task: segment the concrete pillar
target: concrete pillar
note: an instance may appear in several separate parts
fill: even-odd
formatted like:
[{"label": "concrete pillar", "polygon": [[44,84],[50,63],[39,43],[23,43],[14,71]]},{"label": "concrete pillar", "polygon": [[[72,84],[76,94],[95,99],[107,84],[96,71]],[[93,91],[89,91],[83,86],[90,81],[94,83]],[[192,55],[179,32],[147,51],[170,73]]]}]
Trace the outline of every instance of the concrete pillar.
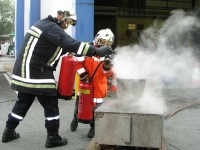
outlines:
[{"label": "concrete pillar", "polygon": [[86,42],[90,42],[93,41],[94,35],[94,0],[76,0],[75,4],[74,4],[76,12],[77,18],[77,24],[74,32],[73,32],[75,39]]},{"label": "concrete pillar", "polygon": [[20,49],[21,44],[24,37],[24,0],[16,0],[15,7],[15,15],[16,13],[15,22],[15,31],[16,29],[15,34],[15,58],[16,58]]},{"label": "concrete pillar", "polygon": [[29,17],[30,21],[29,19],[30,25],[29,23],[30,27],[36,22],[39,20],[40,20],[40,0],[30,0],[30,19]]}]

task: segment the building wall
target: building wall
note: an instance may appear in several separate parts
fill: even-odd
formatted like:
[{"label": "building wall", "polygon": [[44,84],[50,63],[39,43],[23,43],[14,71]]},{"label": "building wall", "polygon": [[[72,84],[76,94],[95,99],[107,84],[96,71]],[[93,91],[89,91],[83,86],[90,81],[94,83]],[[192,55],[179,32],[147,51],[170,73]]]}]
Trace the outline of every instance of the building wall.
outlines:
[{"label": "building wall", "polygon": [[[57,1],[53,0],[41,0],[40,8],[41,10],[40,19],[42,19],[48,16],[48,15],[52,15],[56,14],[57,10],[60,9],[66,10],[71,9],[73,8],[72,3],[73,5],[73,0],[55,0]],[[58,81],[60,69],[62,56],[61,58],[56,69],[56,71],[54,71],[55,80]],[[74,27],[69,26],[69,27],[66,31],[70,36],[74,37],[74,35],[72,35],[72,28]]]},{"label": "building wall", "polygon": [[[72,5],[73,4],[73,0],[41,0],[40,3],[40,8],[41,12],[40,15],[40,19],[42,19],[48,16],[49,15],[56,14],[56,11],[59,9],[67,10],[70,9],[74,9]],[[70,26],[66,31],[68,34],[72,36],[72,27]]]},{"label": "building wall", "polygon": [[[57,11],[55,10],[61,9],[65,10],[69,9],[71,10],[73,9],[77,15],[78,22],[75,28],[70,26],[66,31],[69,35],[78,40],[89,42],[87,41],[92,41],[93,37],[94,27],[94,0],[16,0],[16,23],[16,36],[15,57],[17,57],[17,55],[20,49],[20,47],[27,30],[37,21],[48,16],[48,15],[53,13]],[[60,61],[55,74],[56,81],[58,78],[60,67]]]},{"label": "building wall", "polygon": [[30,26],[30,21],[29,23],[30,17],[30,0],[25,0],[24,3],[24,13],[25,11],[24,16],[24,35],[25,35],[27,30],[28,30]]},{"label": "building wall", "polygon": [[197,4],[196,9],[197,7],[200,11],[200,1],[198,0],[196,0],[196,6]]},{"label": "building wall", "polygon": [[[121,17],[117,17],[117,23],[116,21],[117,27],[116,33],[117,37],[116,39],[117,41],[117,46],[122,46],[137,43],[141,32],[146,28],[152,25],[155,20],[154,18],[139,18]],[[134,29],[130,29],[129,26],[131,25],[135,25],[137,27]]]}]

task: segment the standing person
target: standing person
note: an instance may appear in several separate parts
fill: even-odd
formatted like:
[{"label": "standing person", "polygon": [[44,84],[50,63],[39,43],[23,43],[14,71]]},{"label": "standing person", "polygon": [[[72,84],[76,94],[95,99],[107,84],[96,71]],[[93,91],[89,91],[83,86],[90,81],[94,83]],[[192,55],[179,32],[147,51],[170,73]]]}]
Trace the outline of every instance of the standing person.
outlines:
[{"label": "standing person", "polygon": [[70,25],[76,25],[76,16],[70,12],[66,10],[60,10],[54,15],[50,15],[46,18],[41,20],[34,24],[26,34],[19,53],[16,61],[14,66],[12,80],[11,89],[18,91],[18,100],[15,104],[11,112],[8,116],[5,129],[2,136],[2,141],[3,143],[11,141],[20,137],[19,133],[15,133],[15,128],[18,126],[19,122],[23,120],[27,112],[31,106],[33,102],[36,97],[44,109],[45,121],[45,126],[47,130],[47,137],[45,146],[48,148],[60,146],[65,145],[68,143],[67,139],[59,136],[59,113],[57,92],[56,87],[56,83],[53,74],[57,65],[60,56],[68,52],[71,52],[92,57],[94,55],[104,56],[112,53],[112,49],[110,47],[106,47],[99,49],[85,43],[76,40],[69,36],[64,30]]},{"label": "standing person", "polygon": [[[93,76],[93,80],[92,78],[91,83],[93,86],[93,100],[94,106],[93,113],[94,115],[94,110],[100,106],[103,102],[103,98],[107,95],[107,88],[108,90],[107,83],[107,77],[109,77],[112,73],[111,68],[111,64],[109,55],[103,58],[98,56],[93,56],[92,58],[88,57],[83,57],[85,58],[83,62],[83,67],[78,70],[77,72],[80,76],[81,83],[82,82],[86,82],[91,79],[92,75]],[[108,29],[103,29],[98,32],[95,37],[93,41],[93,46],[95,46],[99,48],[106,46],[110,46],[111,47],[114,43],[114,35],[111,30],[107,28]],[[75,104],[74,117],[71,123],[70,127],[71,131],[76,131],[76,130],[78,126],[78,117],[77,119],[78,111],[78,107],[79,95],[78,93]],[[90,124],[90,129],[87,135],[88,138],[93,138],[95,134],[95,127],[94,116],[93,114],[93,118]]]}]

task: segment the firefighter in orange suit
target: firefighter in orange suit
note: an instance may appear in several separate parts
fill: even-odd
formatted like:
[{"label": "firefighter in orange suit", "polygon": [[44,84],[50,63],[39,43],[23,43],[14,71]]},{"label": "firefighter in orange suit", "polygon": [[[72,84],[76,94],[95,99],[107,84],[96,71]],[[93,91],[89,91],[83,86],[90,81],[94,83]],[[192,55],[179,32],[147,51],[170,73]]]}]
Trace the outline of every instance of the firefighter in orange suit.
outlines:
[{"label": "firefighter in orange suit", "polygon": [[[111,67],[112,69],[111,61],[112,57],[113,56],[109,55],[104,57],[94,56],[92,58],[86,57],[84,57],[84,60],[82,64],[82,68],[78,69],[77,73],[80,75],[80,83],[83,82],[87,82],[89,81],[93,86],[93,102],[94,106],[93,113],[96,108],[100,106],[103,102],[103,98],[107,95],[107,88],[108,90],[107,83],[107,79],[112,73]],[[112,46],[114,42],[114,35],[111,30],[107,28],[108,29],[103,29],[98,32],[95,37],[93,41],[93,46],[99,47],[106,46]],[[76,131],[79,122],[77,117],[78,111],[79,91],[76,100],[74,113],[74,117],[71,123],[70,127],[71,131]],[[95,134],[94,120],[94,116],[93,114],[93,118],[90,123],[90,127],[91,127],[87,135],[88,138],[93,138]]]}]

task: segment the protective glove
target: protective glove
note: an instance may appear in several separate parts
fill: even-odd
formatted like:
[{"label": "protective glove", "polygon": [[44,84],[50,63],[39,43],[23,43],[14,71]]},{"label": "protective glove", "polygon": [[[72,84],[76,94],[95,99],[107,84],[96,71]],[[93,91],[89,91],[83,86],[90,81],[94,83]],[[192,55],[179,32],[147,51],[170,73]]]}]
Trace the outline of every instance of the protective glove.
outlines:
[{"label": "protective glove", "polygon": [[102,46],[104,47],[98,48],[96,50],[96,54],[95,52],[96,56],[104,57],[104,56],[113,54],[114,52],[111,47],[106,46]]},{"label": "protective glove", "polygon": [[111,63],[111,59],[108,57],[107,56],[104,60],[103,69],[107,71],[111,69],[112,65]]},{"label": "protective glove", "polygon": [[86,71],[85,73],[81,74],[80,77],[80,81],[85,82],[89,82],[89,78],[90,80],[89,75]]},{"label": "protective glove", "polygon": [[114,55],[112,54],[108,55],[107,56],[106,54],[105,59],[108,58],[111,60],[115,59],[114,58]]}]

